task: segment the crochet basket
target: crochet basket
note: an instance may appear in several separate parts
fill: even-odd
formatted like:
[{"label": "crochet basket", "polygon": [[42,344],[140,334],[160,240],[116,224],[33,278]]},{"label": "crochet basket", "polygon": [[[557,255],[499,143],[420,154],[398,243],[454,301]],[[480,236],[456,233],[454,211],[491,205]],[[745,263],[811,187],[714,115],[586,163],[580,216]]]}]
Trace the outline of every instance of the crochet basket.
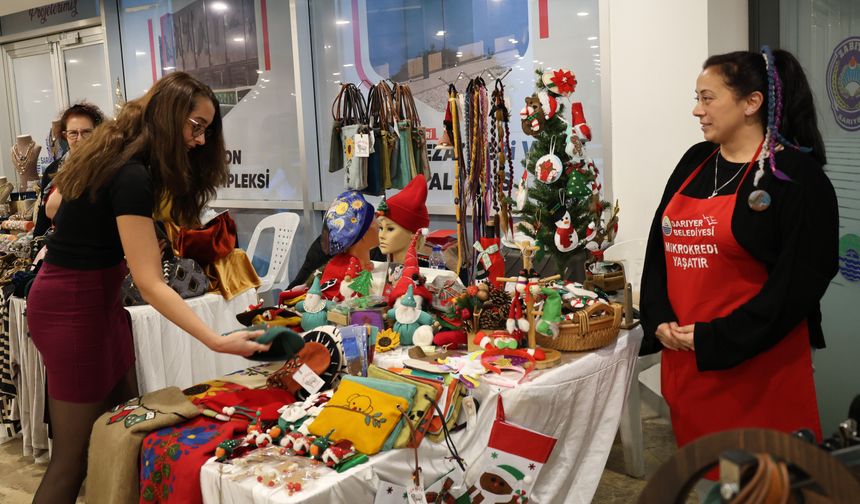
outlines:
[{"label": "crochet basket", "polygon": [[536,333],[536,343],[543,347],[563,351],[577,352],[591,350],[603,347],[613,342],[619,334],[623,311],[622,305],[617,303],[608,304],[602,303],[597,303],[575,313],[575,320],[563,320],[559,325],[559,335],[555,338],[547,337]]}]

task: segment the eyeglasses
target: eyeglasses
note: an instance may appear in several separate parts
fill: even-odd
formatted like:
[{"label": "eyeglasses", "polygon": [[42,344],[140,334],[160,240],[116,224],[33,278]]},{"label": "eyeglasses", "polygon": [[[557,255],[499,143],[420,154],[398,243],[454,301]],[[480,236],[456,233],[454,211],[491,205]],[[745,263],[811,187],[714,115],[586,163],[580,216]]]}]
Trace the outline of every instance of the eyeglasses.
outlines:
[{"label": "eyeglasses", "polygon": [[93,132],[93,129],[83,129],[79,130],[66,130],[64,133],[68,140],[75,140],[79,138],[84,139],[88,138]]},{"label": "eyeglasses", "polygon": [[192,138],[198,138],[201,134],[205,134],[205,138],[211,138],[213,134],[213,130],[205,125],[200,123],[192,118],[188,118],[188,121],[193,125],[192,130]]}]

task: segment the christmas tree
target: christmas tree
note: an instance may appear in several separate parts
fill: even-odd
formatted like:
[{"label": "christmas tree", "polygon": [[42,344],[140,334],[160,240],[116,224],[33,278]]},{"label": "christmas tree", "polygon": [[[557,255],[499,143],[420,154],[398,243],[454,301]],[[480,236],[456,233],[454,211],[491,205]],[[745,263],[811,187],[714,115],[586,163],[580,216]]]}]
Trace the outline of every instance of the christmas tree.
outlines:
[{"label": "christmas tree", "polygon": [[516,199],[520,218],[519,229],[535,240],[535,245],[539,247],[535,257],[538,261],[548,254],[564,278],[570,275],[569,267],[574,256],[584,249],[594,251],[603,249],[611,242],[617,229],[618,207],[612,208],[601,196],[601,186],[598,181],[598,170],[587,153],[585,145],[591,138],[591,132],[585,120],[581,103],[573,102],[571,108],[572,125],[563,119],[565,108],[561,101],[573,93],[576,85],[575,77],[569,70],[560,69],[553,71],[537,70],[536,93],[526,99],[526,106],[520,113],[524,133],[535,137],[523,164],[533,182],[520,184],[518,191],[527,191],[527,198],[522,193]]}]

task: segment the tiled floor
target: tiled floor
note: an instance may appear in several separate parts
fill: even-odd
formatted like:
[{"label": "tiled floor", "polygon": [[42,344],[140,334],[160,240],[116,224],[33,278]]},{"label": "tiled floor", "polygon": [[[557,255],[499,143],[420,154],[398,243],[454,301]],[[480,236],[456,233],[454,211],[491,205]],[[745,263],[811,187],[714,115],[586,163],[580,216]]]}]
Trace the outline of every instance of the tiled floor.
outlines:
[{"label": "tiled floor", "polygon": [[[22,457],[22,441],[18,439],[0,446],[0,504],[29,504],[44,472],[46,466],[33,463],[32,457]],[[647,481],[629,477],[624,472],[624,464],[620,441],[616,439],[593,502],[597,504],[633,504]],[[674,439],[670,426],[667,421],[657,418],[643,421],[646,471],[649,476],[676,451]],[[688,503],[695,503],[694,499]]]}]

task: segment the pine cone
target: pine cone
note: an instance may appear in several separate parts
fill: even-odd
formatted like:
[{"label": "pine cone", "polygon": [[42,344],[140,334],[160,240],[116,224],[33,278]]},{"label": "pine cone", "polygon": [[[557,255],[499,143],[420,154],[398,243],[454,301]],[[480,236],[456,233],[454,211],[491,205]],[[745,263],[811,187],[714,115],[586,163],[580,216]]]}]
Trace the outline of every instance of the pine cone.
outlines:
[{"label": "pine cone", "polygon": [[481,314],[479,321],[479,327],[482,329],[499,329],[505,327],[506,317],[506,311],[496,307],[489,309],[485,309]]},{"label": "pine cone", "polygon": [[509,306],[511,302],[511,298],[510,294],[501,288],[497,288],[493,287],[490,291],[489,301],[490,301],[492,305],[501,309],[505,309]]}]

